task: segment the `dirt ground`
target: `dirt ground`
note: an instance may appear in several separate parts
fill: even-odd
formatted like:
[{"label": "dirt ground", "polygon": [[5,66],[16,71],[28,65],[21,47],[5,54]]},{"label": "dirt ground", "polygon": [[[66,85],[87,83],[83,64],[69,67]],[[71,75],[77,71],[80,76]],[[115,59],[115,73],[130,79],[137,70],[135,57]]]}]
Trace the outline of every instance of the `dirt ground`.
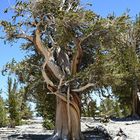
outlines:
[{"label": "dirt ground", "polygon": [[[38,140],[45,140],[49,137],[50,137],[53,132],[53,130],[47,130],[43,129],[42,124],[42,120],[30,120],[30,125],[27,125],[17,126],[14,129],[6,127],[4,128],[0,128],[0,140]],[[120,129],[121,128],[124,133],[127,137],[126,136],[126,140],[140,140],[140,120],[134,121],[109,121],[109,123],[101,123],[93,120],[93,118],[82,118],[81,121],[81,128],[83,132],[89,130],[89,126],[91,128],[97,128],[101,126],[102,127],[106,129],[113,139],[117,136],[116,135]],[[98,140],[104,140],[106,139],[101,136],[100,136],[97,134],[92,132],[92,136],[91,134],[89,139],[89,137],[86,138],[89,140],[93,140],[91,139]]]}]

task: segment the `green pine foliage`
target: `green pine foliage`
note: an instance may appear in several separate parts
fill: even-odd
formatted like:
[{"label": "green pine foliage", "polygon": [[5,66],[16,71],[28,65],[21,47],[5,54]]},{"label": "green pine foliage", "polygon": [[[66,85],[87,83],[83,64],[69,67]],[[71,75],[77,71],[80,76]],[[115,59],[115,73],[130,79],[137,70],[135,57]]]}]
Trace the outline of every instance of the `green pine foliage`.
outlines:
[{"label": "green pine foliage", "polygon": [[50,127],[48,126],[50,123],[51,128],[50,126],[51,130],[54,125],[55,121],[55,114],[56,104],[56,100],[55,96],[50,95],[45,92],[41,92],[43,93],[38,94],[40,93],[36,94],[39,96],[35,98],[37,99],[36,102],[36,108],[37,116],[42,116],[44,121],[43,123],[43,127],[44,127],[48,129]]},{"label": "green pine foliage", "polygon": [[19,94],[20,106],[21,119],[26,120],[31,119],[33,114],[33,111],[31,111],[31,108],[28,101],[27,97],[27,93],[25,87],[21,87],[18,93]]},{"label": "green pine foliage", "polygon": [[17,83],[14,79],[14,83],[12,83],[12,79],[10,78],[8,78],[8,99],[7,101],[8,105],[9,119],[10,127],[15,127],[16,125],[20,125],[21,121],[20,107],[20,103],[19,96],[17,92]]},{"label": "green pine foliage", "polygon": [[18,84],[16,80],[15,79],[13,83],[12,80],[12,78],[8,78],[8,96],[7,103],[8,107],[9,119],[10,127],[15,127],[16,125],[20,125],[22,120],[23,119],[28,120],[26,119],[30,119],[32,118],[32,114],[33,112],[31,110],[30,106],[29,106],[27,101],[25,92],[24,88],[18,89]]},{"label": "green pine foliage", "polygon": [[7,126],[8,123],[7,112],[5,105],[5,103],[2,97],[1,96],[0,94],[0,127],[4,127]]},{"label": "green pine foliage", "polygon": [[[36,111],[46,120],[50,120],[54,123],[55,105],[56,101],[54,96],[49,95],[50,91],[46,86],[41,72],[44,59],[38,52],[33,43],[27,36],[34,37],[36,28],[39,28],[42,37],[40,37],[43,48],[50,49],[48,44],[50,40],[49,35],[53,38],[54,44],[60,46],[63,51],[69,55],[70,61],[72,61],[71,55],[74,55],[76,51],[77,40],[83,39],[80,45],[83,51],[82,58],[79,68],[79,70],[76,74],[66,77],[65,81],[70,81],[69,83],[73,89],[79,88],[89,83],[95,84],[81,93],[91,93],[93,91],[98,91],[110,88],[114,97],[114,101],[108,98],[101,102],[101,111],[104,115],[109,109],[111,113],[107,113],[116,117],[128,116],[133,110],[134,102],[133,99],[133,95],[134,91],[138,91],[140,87],[140,19],[138,15],[136,20],[132,22],[127,12],[117,18],[114,14],[104,18],[97,15],[92,11],[81,8],[76,11],[76,8],[80,1],[74,2],[71,11],[65,12],[68,7],[67,2],[61,11],[60,9],[60,1],[41,0],[43,1],[37,3],[17,1],[12,18],[12,22],[6,21],[0,21],[0,26],[2,26],[5,33],[6,33],[5,40],[12,43],[20,37],[28,40],[23,44],[21,44],[21,49],[29,52],[25,59],[18,63],[12,60],[12,62],[7,64],[3,73],[8,71],[10,74],[13,73],[17,75],[19,82],[25,84],[26,93],[29,99],[37,104]],[[19,103],[15,100],[17,96],[15,83],[12,88],[9,81],[9,104],[12,104],[9,110],[10,113],[14,112],[14,115],[11,115],[11,119],[19,115],[15,110],[21,110],[17,107]],[[96,103],[90,100],[90,105],[89,105],[89,98],[83,106],[83,114],[86,116],[93,116],[96,108]],[[56,21],[48,25],[48,19],[51,19],[50,12],[55,20]],[[57,88],[59,82],[49,75],[54,84]],[[83,96],[83,101],[90,97],[89,94]],[[24,35],[20,29],[25,29],[27,35]],[[28,110],[25,104],[22,104],[22,109]],[[104,96],[104,92],[97,92],[99,95]],[[36,23],[40,23],[37,27],[33,21],[34,19]],[[6,14],[10,9],[5,9]],[[49,74],[49,69],[45,71]]]},{"label": "green pine foliage", "polygon": [[[106,117],[114,118],[112,117],[119,118],[124,117],[130,113],[129,110],[124,109],[126,108],[121,108],[120,103],[116,100],[108,98],[103,100],[102,100],[100,105],[98,109],[99,109],[100,113],[100,116],[103,117],[108,116]],[[125,111],[125,115],[124,113]]]},{"label": "green pine foliage", "polygon": [[90,94],[84,94],[82,97],[82,110],[81,108],[82,117],[94,117],[96,115],[97,105],[95,100],[93,100],[93,96],[92,98]]}]

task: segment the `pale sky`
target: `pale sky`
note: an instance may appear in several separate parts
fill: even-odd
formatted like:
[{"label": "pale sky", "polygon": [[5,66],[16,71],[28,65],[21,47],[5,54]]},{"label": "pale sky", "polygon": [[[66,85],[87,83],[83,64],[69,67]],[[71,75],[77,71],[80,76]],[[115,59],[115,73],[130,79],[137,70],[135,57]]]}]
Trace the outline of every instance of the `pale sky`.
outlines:
[{"label": "pale sky", "polygon": [[[87,2],[92,3],[93,6],[88,8],[92,9],[95,13],[96,13],[104,17],[105,17],[109,14],[114,12],[116,16],[118,16],[124,13],[128,9],[130,9],[130,11],[129,13],[133,20],[135,18],[136,14],[138,14],[140,11],[140,0],[88,0],[82,0],[82,3],[86,3]],[[15,58],[15,60],[20,61],[23,57],[24,59],[25,52],[24,52],[19,49],[20,43],[20,42],[17,43],[12,47],[11,48],[9,44],[4,44],[2,40],[0,40],[0,70],[2,69],[3,65],[7,63],[7,62],[12,60],[12,58]],[[14,4],[14,0],[1,0],[0,9],[0,20],[10,20],[10,15],[11,17],[12,13],[10,14],[3,14],[4,9],[13,4]],[[4,89],[2,90],[6,92],[7,90],[7,86],[6,81],[7,81],[7,77],[3,77],[0,72],[0,89]],[[4,33],[0,31],[0,36]],[[4,96],[6,96],[5,94]]]}]

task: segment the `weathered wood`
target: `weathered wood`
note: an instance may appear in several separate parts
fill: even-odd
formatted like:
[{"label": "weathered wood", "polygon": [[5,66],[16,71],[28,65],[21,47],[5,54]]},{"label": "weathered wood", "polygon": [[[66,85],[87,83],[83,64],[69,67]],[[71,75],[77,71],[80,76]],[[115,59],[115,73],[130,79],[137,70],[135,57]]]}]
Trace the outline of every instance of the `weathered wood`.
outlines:
[{"label": "weathered wood", "polygon": [[71,67],[71,71],[74,76],[77,72],[78,72],[81,61],[82,60],[83,52],[81,45],[81,40],[77,39],[74,40],[74,41],[76,45],[77,49],[76,47],[76,52],[74,56],[73,57]]},{"label": "weathered wood", "polygon": [[[57,135],[58,139],[76,140],[81,140],[81,133],[80,118],[79,119],[80,115],[80,109],[78,105],[77,106],[76,108],[74,107],[70,104],[69,103],[69,107],[68,109],[67,103],[62,100],[59,98],[57,98],[57,102],[56,117],[56,122],[55,135]],[[72,102],[75,103],[75,107],[77,103],[76,102]],[[68,114],[70,115],[67,115]]]},{"label": "weathered wood", "polygon": [[50,61],[50,57],[53,55],[51,53],[53,52],[49,51],[49,49],[44,48],[44,47],[41,40],[40,35],[41,37],[40,33],[41,32],[37,29],[35,33],[34,42],[36,48],[45,58],[44,68],[46,67],[49,73],[48,75],[50,74],[52,76],[56,78],[56,80],[60,80],[62,77],[62,72],[58,66]]},{"label": "weathered wood", "polygon": [[140,102],[140,92],[137,92],[137,95]]}]

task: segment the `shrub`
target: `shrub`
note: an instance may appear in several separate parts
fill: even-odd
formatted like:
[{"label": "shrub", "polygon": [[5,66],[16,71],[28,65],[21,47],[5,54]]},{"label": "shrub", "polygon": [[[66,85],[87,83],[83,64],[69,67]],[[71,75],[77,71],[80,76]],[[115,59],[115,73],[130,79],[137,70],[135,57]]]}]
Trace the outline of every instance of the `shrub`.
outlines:
[{"label": "shrub", "polygon": [[43,127],[49,130],[55,129],[54,128],[54,123],[47,119],[45,119],[43,123]]},{"label": "shrub", "polygon": [[6,111],[5,104],[2,97],[0,95],[0,127],[3,127],[7,125],[7,112]]}]

